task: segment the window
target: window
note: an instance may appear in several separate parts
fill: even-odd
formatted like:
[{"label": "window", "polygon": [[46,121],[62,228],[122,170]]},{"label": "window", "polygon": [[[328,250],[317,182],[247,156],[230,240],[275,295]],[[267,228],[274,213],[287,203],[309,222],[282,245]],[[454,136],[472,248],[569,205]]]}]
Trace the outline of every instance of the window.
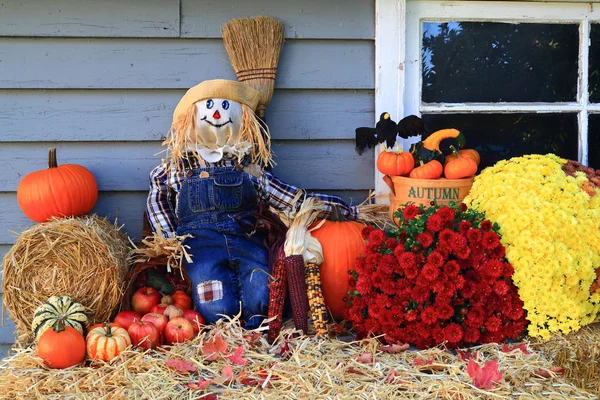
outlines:
[{"label": "window", "polygon": [[421,114],[430,131],[453,126],[466,134],[468,147],[477,149],[482,157],[482,166],[492,165],[498,160],[529,153],[554,153],[600,169],[600,4],[596,7],[587,3],[464,2],[415,1],[407,0],[406,5],[406,45],[404,115]]}]

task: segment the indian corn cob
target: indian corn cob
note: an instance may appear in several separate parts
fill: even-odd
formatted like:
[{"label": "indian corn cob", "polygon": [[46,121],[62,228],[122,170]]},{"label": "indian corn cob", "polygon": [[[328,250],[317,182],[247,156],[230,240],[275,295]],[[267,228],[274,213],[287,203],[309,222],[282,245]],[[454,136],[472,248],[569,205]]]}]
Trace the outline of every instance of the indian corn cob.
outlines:
[{"label": "indian corn cob", "polygon": [[272,279],[269,285],[270,290],[269,295],[268,318],[270,319],[267,339],[269,343],[273,343],[277,338],[281,330],[285,297],[287,288],[287,274],[283,256],[275,261],[272,271]]},{"label": "indian corn cob", "polygon": [[308,262],[305,266],[305,277],[311,316],[315,329],[316,336],[326,336],[328,332],[327,327],[327,312],[321,287],[320,272],[319,267],[316,263]]},{"label": "indian corn cob", "polygon": [[285,265],[293,317],[296,329],[300,329],[306,334],[308,330],[308,322],[307,318],[309,309],[306,284],[304,274],[304,260],[302,255],[292,255],[285,258]]}]

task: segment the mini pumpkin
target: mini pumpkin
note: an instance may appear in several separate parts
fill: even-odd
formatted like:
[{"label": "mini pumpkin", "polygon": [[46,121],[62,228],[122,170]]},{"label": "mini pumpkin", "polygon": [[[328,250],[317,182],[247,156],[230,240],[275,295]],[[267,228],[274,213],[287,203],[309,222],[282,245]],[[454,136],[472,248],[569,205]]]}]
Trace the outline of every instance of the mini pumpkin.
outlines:
[{"label": "mini pumpkin", "polygon": [[[472,158],[476,163],[479,167],[480,161],[480,156],[478,152],[476,150],[472,149],[463,149],[458,151],[459,155],[462,156],[466,156]],[[446,165],[449,161],[454,160],[457,158],[454,154],[454,153],[450,154],[445,157],[444,165]]]},{"label": "mini pumpkin", "polygon": [[412,170],[410,174],[410,178],[421,179],[437,179],[441,176],[443,171],[443,167],[441,163],[437,160],[433,160],[426,163],[420,162],[422,165]]},{"label": "mini pumpkin", "polygon": [[445,165],[444,170],[444,175],[449,179],[460,179],[468,177],[475,175],[478,167],[476,163],[473,159],[468,156],[464,155],[460,155],[457,150],[454,146],[450,146],[456,159],[450,161]]},{"label": "mini pumpkin", "polygon": [[77,216],[87,214],[94,206],[98,197],[98,187],[95,179],[91,172],[83,166],[74,164],[66,164],[58,166],[56,156],[56,149],[52,147],[49,151],[49,160],[48,169],[30,173],[21,180],[17,189],[17,199],[20,207],[29,218],[36,222],[45,222],[54,217]]},{"label": "mini pumpkin", "polygon": [[403,152],[400,150],[397,152],[389,152],[384,150],[379,155],[377,159],[377,168],[383,175],[398,176],[405,175],[410,173],[414,167],[414,156],[409,152]]},{"label": "mini pumpkin", "polygon": [[131,345],[131,340],[127,331],[123,328],[106,323],[103,327],[97,327],[89,331],[89,332],[86,338],[86,349],[87,355],[90,359],[95,360],[109,361],[118,356],[124,350]]},{"label": "mini pumpkin", "polygon": [[64,324],[77,330],[78,332],[83,333],[83,329],[86,325],[88,321],[87,315],[85,313],[86,309],[82,304],[74,302],[69,296],[52,296],[44,303],[37,308],[34,314],[32,322],[32,330],[37,340],[48,329],[55,325],[58,320],[62,319]]},{"label": "mini pumpkin", "polygon": [[79,364],[85,359],[86,349],[85,341],[82,334],[78,331],[70,326],[65,326],[65,321],[60,317],[51,328],[44,331],[44,333],[40,336],[37,347],[38,356],[49,366],[53,368],[67,368]]}]

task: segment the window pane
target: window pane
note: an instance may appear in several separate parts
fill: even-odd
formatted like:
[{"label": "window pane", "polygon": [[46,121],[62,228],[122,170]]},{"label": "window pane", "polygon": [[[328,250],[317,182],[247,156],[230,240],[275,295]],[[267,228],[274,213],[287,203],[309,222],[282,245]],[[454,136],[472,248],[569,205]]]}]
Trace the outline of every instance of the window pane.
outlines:
[{"label": "window pane", "polygon": [[[466,148],[474,148],[481,154],[480,170],[495,163],[500,160],[527,154],[542,154],[553,153],[569,159],[577,160],[578,139],[576,114],[433,114],[423,115],[428,133],[445,128],[455,128],[461,131],[466,137]],[[456,143],[454,139],[442,141],[440,149],[447,155],[450,151],[447,146]]]},{"label": "window pane", "polygon": [[590,38],[591,42],[589,57],[589,101],[595,103],[600,103],[600,24],[591,24]]},{"label": "window pane", "polygon": [[578,70],[578,24],[519,24],[480,22],[425,22],[423,26],[422,71],[422,100],[427,103],[452,102],[559,102],[576,101]]},{"label": "window pane", "polygon": [[589,114],[588,143],[588,165],[596,169],[600,169],[600,114]]}]

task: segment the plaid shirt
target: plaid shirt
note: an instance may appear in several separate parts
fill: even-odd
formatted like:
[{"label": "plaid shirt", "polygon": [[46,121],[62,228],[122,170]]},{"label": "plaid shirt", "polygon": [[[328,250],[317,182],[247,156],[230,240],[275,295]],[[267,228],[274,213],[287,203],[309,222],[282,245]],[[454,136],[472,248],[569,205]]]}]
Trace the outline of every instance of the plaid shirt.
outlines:
[{"label": "plaid shirt", "polygon": [[[186,177],[186,171],[175,168],[170,168],[169,165],[163,163],[155,168],[150,174],[150,191],[147,201],[147,208],[150,224],[154,230],[161,229],[163,237],[170,237],[175,233],[177,225],[175,216],[177,194],[181,189]],[[283,182],[265,171],[260,179],[250,174],[249,175],[255,187],[259,193],[264,193],[272,207],[281,210],[289,209],[294,198],[301,189]],[[349,206],[338,196],[313,193],[305,193],[310,197],[317,197],[325,203],[325,208],[319,217],[328,218],[332,213],[336,205],[344,217],[354,220],[359,216],[358,206]],[[216,163],[196,162],[191,168],[237,166],[237,162],[230,159],[224,159]]]}]

